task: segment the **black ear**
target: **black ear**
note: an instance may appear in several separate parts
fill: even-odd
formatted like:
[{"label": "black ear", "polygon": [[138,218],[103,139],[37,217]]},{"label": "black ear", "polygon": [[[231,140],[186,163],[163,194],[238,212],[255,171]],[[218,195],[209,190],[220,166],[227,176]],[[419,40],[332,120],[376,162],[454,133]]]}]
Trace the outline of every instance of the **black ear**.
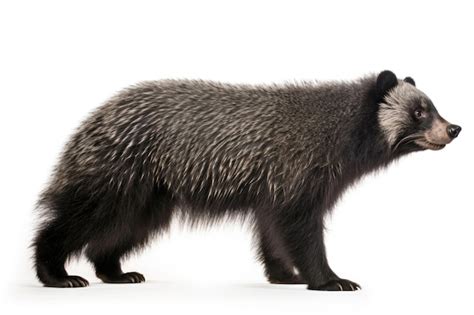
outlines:
[{"label": "black ear", "polygon": [[414,86],[416,86],[414,79],[410,77],[407,77],[403,80],[406,82]]},{"label": "black ear", "polygon": [[395,74],[389,70],[385,70],[380,73],[377,78],[376,84],[377,94],[381,97],[385,96],[389,90],[393,88],[398,84],[398,80]]}]

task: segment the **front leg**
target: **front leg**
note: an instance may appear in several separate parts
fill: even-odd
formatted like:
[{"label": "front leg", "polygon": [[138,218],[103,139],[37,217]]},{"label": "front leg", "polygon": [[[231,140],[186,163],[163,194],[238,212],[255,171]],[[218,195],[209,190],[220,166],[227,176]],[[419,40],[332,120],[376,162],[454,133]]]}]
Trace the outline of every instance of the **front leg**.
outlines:
[{"label": "front leg", "polygon": [[300,276],[295,273],[293,265],[281,241],[281,236],[275,233],[275,228],[270,224],[264,220],[260,219],[258,222],[258,228],[257,232],[258,238],[258,254],[259,258],[263,263],[265,271],[265,275],[270,283],[277,284],[303,284],[305,283]]},{"label": "front leg", "polygon": [[277,223],[290,255],[301,276],[308,285],[308,289],[313,290],[336,291],[352,291],[359,290],[360,286],[356,283],[348,280],[339,278],[331,269],[328,264],[324,242],[324,230],[323,215],[312,209],[299,206],[285,209],[277,212]]}]

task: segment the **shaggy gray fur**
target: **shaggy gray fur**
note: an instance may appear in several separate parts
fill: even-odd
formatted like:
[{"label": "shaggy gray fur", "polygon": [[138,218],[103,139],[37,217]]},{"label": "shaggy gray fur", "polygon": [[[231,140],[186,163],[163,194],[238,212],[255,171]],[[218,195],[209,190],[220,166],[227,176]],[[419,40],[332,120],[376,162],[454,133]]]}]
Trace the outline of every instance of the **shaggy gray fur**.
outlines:
[{"label": "shaggy gray fur", "polygon": [[[86,179],[89,186],[95,179],[98,186],[107,185],[118,190],[131,184],[134,179],[152,178],[179,193],[183,187],[191,187],[192,193],[203,190],[202,183],[212,183],[211,187],[205,190],[209,198],[226,197],[242,189],[256,189],[257,196],[264,182],[275,199],[279,196],[285,199],[297,194],[309,172],[319,169],[333,177],[341,172],[340,159],[342,150],[352,130],[346,125],[361,113],[362,99],[368,88],[374,84],[377,76],[370,76],[353,82],[305,83],[300,85],[266,86],[233,85],[199,81],[155,81],[141,83],[122,91],[97,110],[84,122],[68,144],[55,175],[52,190],[66,186],[70,181],[77,184]],[[102,173],[101,177],[93,176],[98,172]]]}]

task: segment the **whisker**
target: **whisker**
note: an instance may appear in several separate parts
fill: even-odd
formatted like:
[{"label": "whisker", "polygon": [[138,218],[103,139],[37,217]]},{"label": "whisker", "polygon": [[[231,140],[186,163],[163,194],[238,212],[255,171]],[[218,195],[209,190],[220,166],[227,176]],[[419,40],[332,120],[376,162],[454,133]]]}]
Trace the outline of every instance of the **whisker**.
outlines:
[{"label": "whisker", "polygon": [[419,134],[412,134],[403,138],[396,143],[392,150],[392,152],[396,151],[401,144],[405,144],[416,141],[416,140],[424,138],[423,137],[423,136]]}]

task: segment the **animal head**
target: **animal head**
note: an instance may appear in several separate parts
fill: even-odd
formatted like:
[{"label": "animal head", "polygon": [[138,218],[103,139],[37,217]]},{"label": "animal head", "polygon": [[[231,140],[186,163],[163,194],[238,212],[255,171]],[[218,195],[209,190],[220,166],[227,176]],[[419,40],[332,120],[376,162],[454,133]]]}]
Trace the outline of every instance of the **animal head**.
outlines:
[{"label": "animal head", "polygon": [[383,71],[378,75],[376,83],[377,96],[379,100],[378,119],[380,127],[388,144],[391,146],[392,150],[413,151],[430,149],[431,150],[439,150],[443,148],[460,134],[461,127],[457,125],[449,123],[439,114],[430,98],[416,87],[415,82],[412,78],[408,77],[403,80],[399,80],[392,71]]}]

